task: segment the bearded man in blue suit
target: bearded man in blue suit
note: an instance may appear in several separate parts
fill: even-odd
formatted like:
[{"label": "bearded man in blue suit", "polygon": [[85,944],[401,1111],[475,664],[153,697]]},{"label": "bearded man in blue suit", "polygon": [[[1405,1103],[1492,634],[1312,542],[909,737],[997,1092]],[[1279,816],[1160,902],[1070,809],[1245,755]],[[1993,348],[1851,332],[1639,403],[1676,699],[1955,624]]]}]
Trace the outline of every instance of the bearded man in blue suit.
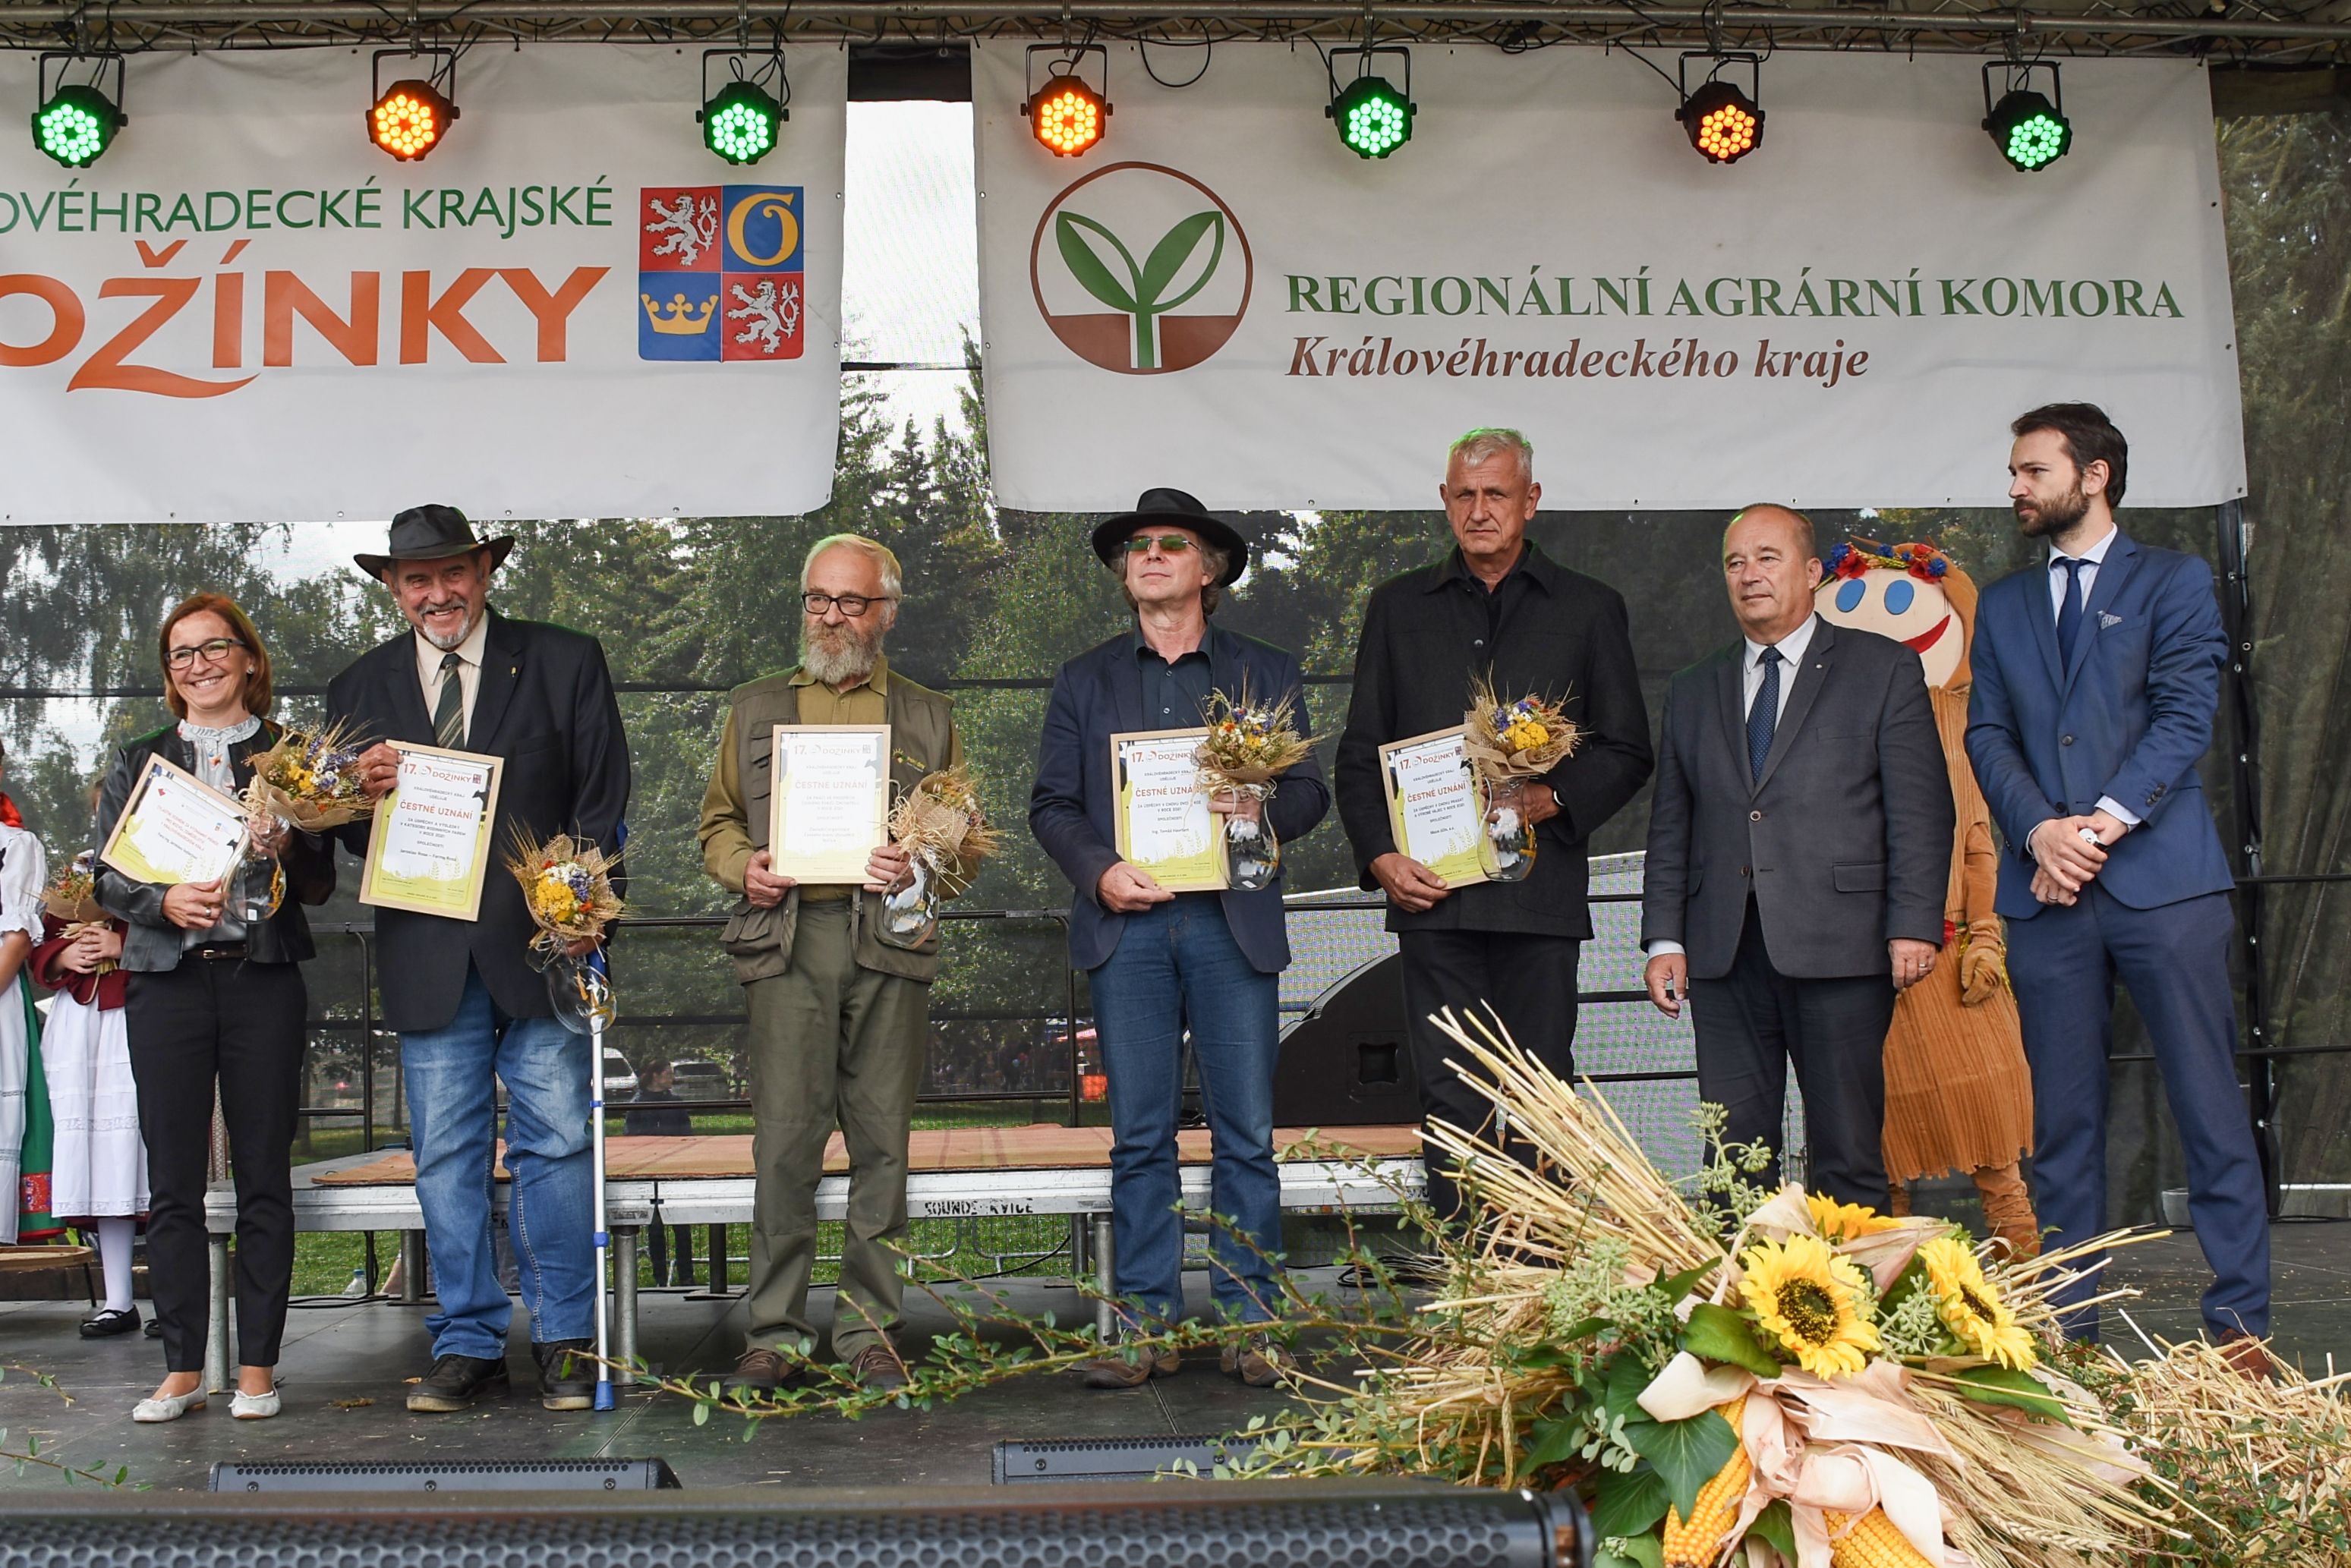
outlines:
[{"label": "bearded man in blue suit", "polygon": [[[2195,764],[2210,743],[2226,642],[2210,567],[2200,558],[2139,544],[2115,525],[2128,471],[2126,440],[2096,406],[2056,403],[2014,421],[2010,498],[2025,537],[2047,542],[2047,556],[1984,592],[1976,626],[1967,750],[2004,840],[1995,908],[2010,924],[2009,967],[2020,1008],[2036,1101],[2035,1198],[2055,1248],[2074,1244],[2105,1229],[2107,1065],[2115,979],[2127,986],[2144,1019],[2183,1148],[2194,1230],[2216,1277],[2201,1301],[2205,1324],[2241,1372],[2265,1373],[2270,1296],[2266,1202],[2259,1162],[2233,1061],[2237,1030],[2228,968],[2232,876],[2206,804]],[[2074,1337],[2095,1336],[2095,1308],[2076,1308],[2064,1321]],[[2098,1288],[2084,1280],[2065,1298],[2080,1302]]]}]

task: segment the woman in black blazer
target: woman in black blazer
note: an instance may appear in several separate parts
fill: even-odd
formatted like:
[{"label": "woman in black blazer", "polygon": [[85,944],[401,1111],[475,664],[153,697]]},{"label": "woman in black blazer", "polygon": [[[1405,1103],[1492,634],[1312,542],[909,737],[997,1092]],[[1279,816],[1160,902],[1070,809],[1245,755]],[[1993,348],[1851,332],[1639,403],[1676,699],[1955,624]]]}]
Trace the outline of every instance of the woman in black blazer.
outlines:
[{"label": "woman in black blazer", "polygon": [[[202,1406],[210,1296],[204,1201],[215,1085],[227,1132],[237,1200],[235,1283],[241,1364],[232,1414],[245,1419],[269,1417],[280,1408],[274,1375],[287,1306],[294,1247],[289,1162],[306,1038],[307,993],[298,964],[314,953],[301,904],[324,904],[336,884],[330,844],[284,827],[255,848],[276,860],[282,889],[266,861],[225,879],[172,885],[137,882],[102,864],[96,879],[99,904],[126,922],[127,1033],[152,1189],[148,1242],[155,1313],[165,1346],[168,1376],[132,1413],[136,1422],[168,1422]],[[102,845],[151,756],[161,756],[223,792],[239,792],[252,778],[252,761],[284,732],[266,719],[272,699],[270,657],[247,616],[226,597],[200,593],[183,601],[165,620],[158,644],[168,704],[179,722],[127,744],[114,759],[103,788],[96,831]],[[276,902],[274,912],[248,921],[245,915]]]}]

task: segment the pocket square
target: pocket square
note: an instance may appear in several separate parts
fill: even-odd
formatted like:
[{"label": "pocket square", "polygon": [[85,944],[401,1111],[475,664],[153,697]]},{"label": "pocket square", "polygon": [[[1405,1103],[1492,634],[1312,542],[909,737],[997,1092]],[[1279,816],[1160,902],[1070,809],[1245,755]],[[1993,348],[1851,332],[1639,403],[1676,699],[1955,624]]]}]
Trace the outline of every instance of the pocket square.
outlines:
[{"label": "pocket square", "polygon": [[2123,617],[2108,612],[2100,612],[2099,619],[2101,630],[2113,627],[2121,623]]}]

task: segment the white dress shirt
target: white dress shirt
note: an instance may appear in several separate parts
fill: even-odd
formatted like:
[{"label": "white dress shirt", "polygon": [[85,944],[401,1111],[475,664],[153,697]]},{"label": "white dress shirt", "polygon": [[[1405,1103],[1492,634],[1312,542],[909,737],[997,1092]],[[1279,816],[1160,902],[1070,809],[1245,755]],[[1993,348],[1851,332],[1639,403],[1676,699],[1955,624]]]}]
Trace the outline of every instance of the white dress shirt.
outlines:
[{"label": "white dress shirt", "polygon": [[2083,606],[2086,607],[2096,574],[2118,534],[2118,530],[2111,528],[2102,538],[2076,557],[2067,558],[2052,548],[2047,565],[2053,614],[2062,612],[2066,576],[2059,568],[2060,559],[2074,559],[2084,563],[2074,575]]},{"label": "white dress shirt", "polygon": [[[1778,712],[1774,716],[1774,724],[1784,718],[1796,676],[1819,622],[1818,615],[1813,615],[1775,644],[1785,663],[1781,669]],[[1744,639],[1742,718],[1750,712],[1762,685],[1766,671],[1761,658],[1767,645],[1750,639]]]},{"label": "white dress shirt", "polygon": [[[2103,538],[2075,557],[2068,558],[2052,548],[2047,564],[2053,616],[2062,615],[2067,576],[2058,563],[2071,558],[2083,563],[2073,574],[2085,615],[2095,579],[2105,559],[2118,536],[2118,529],[2110,527]],[[2102,796],[2096,805],[2129,827],[2138,826],[2142,820],[2109,796]]]},{"label": "white dress shirt", "polygon": [[486,642],[487,608],[484,609],[462,643],[454,650],[444,651],[419,633],[413,633],[420,682],[428,717],[436,712],[444,676],[442,665],[446,652],[455,652],[461,662],[455,673],[460,682],[462,707],[465,730],[470,736],[480,680],[480,672]]},{"label": "white dress shirt", "polygon": [[[1742,717],[1750,713],[1762,687],[1766,671],[1761,658],[1767,646],[1775,646],[1785,662],[1780,673],[1778,712],[1774,716],[1775,726],[1784,719],[1797,675],[1820,619],[1814,614],[1775,644],[1765,644],[1745,638],[1742,664]],[[1684,953],[1687,948],[1678,941],[1660,938],[1647,945],[1646,951],[1650,956]]]}]

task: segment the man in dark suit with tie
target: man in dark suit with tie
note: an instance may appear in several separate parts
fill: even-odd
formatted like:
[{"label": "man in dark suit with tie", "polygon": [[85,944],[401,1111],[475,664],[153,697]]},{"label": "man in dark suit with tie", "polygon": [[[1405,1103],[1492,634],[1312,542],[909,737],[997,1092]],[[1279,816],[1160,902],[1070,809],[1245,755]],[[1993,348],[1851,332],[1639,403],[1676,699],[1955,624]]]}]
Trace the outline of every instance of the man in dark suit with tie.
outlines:
[{"label": "man in dark suit with tie", "polygon": [[[491,577],[514,544],[510,537],[482,541],[454,507],[412,507],[392,520],[386,553],[356,556],[360,570],[388,586],[412,630],[364,653],[329,685],[327,716],[375,742],[360,761],[370,793],[380,799],[395,782],[398,741],[498,757],[503,765],[479,916],[471,922],[384,907],[374,911],[382,1016],[399,1032],[416,1173],[440,1311],[426,1319],[436,1361],[406,1397],[411,1411],[452,1412],[507,1387],[506,1337],[512,1313],[492,1250],[490,1197],[498,1082],[507,1088],[505,1161],[511,1176],[508,1221],[547,1408],[588,1408],[592,1403],[593,1230],[589,1119],[589,1040],[555,1019],[544,978],[528,962],[535,926],[503,860],[519,830],[539,839],[567,831],[617,854],[631,781],[627,747],[604,654],[595,639],[559,627],[501,617],[486,604]],[[363,821],[340,831],[348,848],[363,854],[370,827]]]},{"label": "man in dark suit with tie", "polygon": [[1727,1109],[1726,1141],[1781,1146],[1788,1065],[1792,1062],[1805,1106],[1809,1186],[1844,1202],[1882,1207],[1889,1193],[1881,1147],[1885,1094],[1882,1053],[1897,992],[1931,973],[1945,938],[1943,911],[1956,812],[1918,653],[1892,640],[1818,619],[1812,596],[1822,573],[1812,520],[1791,508],[1760,504],[1738,513],[1724,535],[1724,579],[1743,638],[1675,676],[1668,689],[1647,843],[1643,925],[1648,996],[1670,1018],[1690,999],[1701,1099]]},{"label": "man in dark suit with tie", "polygon": [[[2144,1020],[2181,1142],[2195,1232],[2216,1277],[2201,1301],[2205,1323],[2241,1371],[2262,1374],[2270,1311],[2267,1212],[2258,1157],[2233,1061],[2237,1030],[2228,969],[2232,876],[2204,800],[2195,765],[2210,742],[2226,643],[2209,565],[2197,557],[2138,544],[2117,528],[2113,513],[2126,491],[2127,444],[2101,410],[2090,404],[2049,404],[2013,422],[2010,498],[2025,537],[2047,541],[2048,556],[1986,590],[1978,614],[1967,746],[2004,842],[1995,909],[2011,923],[2009,962],[2035,1090],[2035,1202],[2057,1248],[2082,1241],[2105,1229],[2105,1119],[2114,980],[2123,979]],[[2069,1333],[2095,1337],[2095,1307],[2067,1316]],[[2097,1289],[2085,1280],[2069,1292],[2078,1301]]]}]

